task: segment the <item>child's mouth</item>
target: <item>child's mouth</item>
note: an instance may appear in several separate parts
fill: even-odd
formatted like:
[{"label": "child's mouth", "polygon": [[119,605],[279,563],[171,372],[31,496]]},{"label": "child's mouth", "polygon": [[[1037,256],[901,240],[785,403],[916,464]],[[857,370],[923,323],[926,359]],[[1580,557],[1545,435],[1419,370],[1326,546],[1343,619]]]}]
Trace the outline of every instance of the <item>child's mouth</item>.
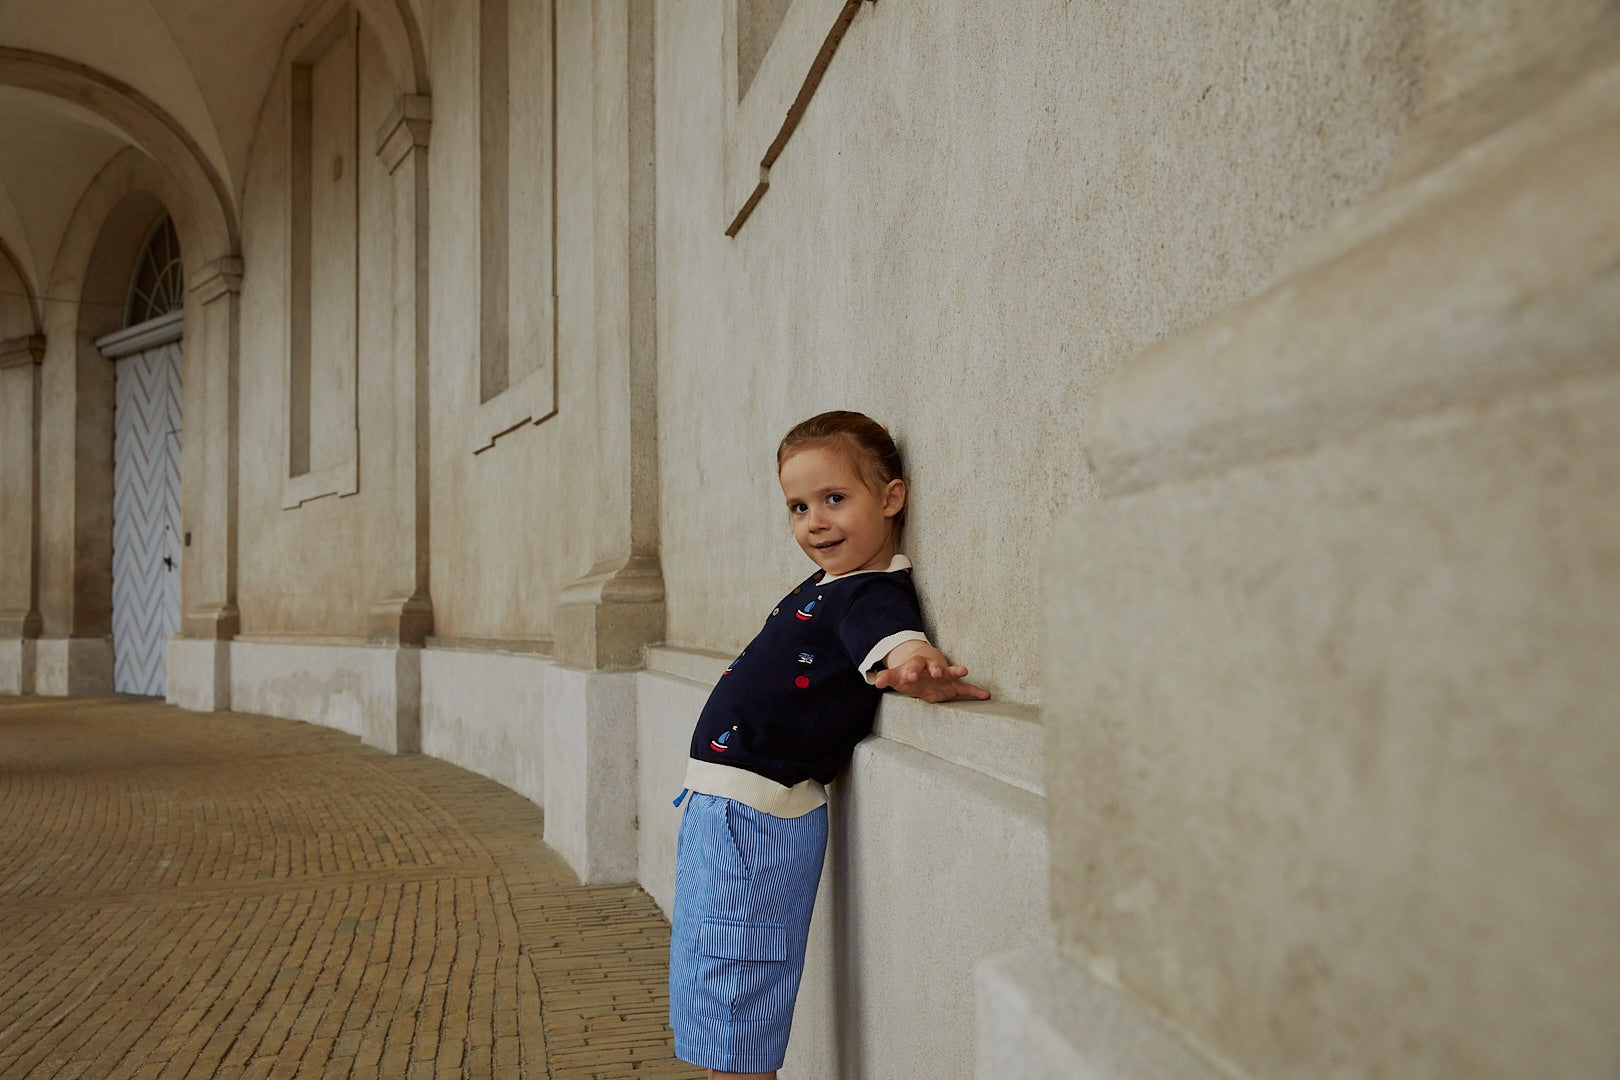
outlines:
[{"label": "child's mouth", "polygon": [[818,551],[828,551],[840,545],[843,541],[837,540],[814,545]]}]

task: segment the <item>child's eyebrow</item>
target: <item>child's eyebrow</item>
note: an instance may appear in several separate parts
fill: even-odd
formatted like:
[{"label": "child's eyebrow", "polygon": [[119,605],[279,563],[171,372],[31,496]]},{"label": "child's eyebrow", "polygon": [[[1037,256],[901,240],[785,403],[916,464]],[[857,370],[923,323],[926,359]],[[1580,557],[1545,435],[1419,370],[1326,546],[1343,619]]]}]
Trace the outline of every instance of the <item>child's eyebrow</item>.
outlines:
[{"label": "child's eyebrow", "polygon": [[790,506],[800,502],[804,502],[808,497],[821,496],[845,490],[845,485],[831,485],[814,490],[807,495],[788,495],[785,500],[786,504]]}]

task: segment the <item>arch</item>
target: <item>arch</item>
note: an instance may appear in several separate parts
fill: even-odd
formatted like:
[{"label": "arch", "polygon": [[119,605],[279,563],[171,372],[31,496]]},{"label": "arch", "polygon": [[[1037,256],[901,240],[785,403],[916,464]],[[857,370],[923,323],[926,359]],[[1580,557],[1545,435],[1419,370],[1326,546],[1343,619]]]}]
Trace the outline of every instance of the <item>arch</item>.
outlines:
[{"label": "arch", "polygon": [[402,93],[426,95],[430,93],[425,41],[411,0],[355,0],[356,7],[378,35]]},{"label": "arch", "polygon": [[167,111],[136,89],[95,69],[54,55],[0,45],[0,84],[39,92],[82,107],[113,125],[171,175],[180,198],[170,204],[178,224],[183,215],[191,220],[192,242],[188,247],[202,263],[238,254],[240,241],[239,213],[229,186],[188,131]]},{"label": "arch", "polygon": [[[66,533],[58,531],[44,546],[46,576],[71,583],[66,590],[41,595],[46,636],[102,639],[110,632],[113,369],[96,348],[95,339],[123,328],[130,271],[152,226],[165,212],[177,210],[178,180],[133,146],[119,153],[93,178],[72,213],[44,292],[47,396],[41,471],[53,471],[44,487],[72,506]],[[184,251],[188,235],[211,232],[193,220],[174,215]],[[65,397],[49,388],[72,389]]]},{"label": "arch", "polygon": [[[174,177],[133,146],[115,155],[91,181],[69,219],[45,292],[50,296],[93,300],[98,309],[104,299],[87,296],[106,251],[98,250],[108,221],[129,196],[143,191],[170,213],[179,237],[188,278],[197,278],[202,268],[219,255],[209,255],[208,243],[219,235],[211,229],[206,206],[201,214]],[[157,217],[156,210],[144,221],[140,235],[135,237],[127,254],[131,266],[139,245]],[[128,265],[124,267],[120,287],[128,284]],[[97,332],[104,333],[120,328],[116,323]],[[102,320],[91,314],[88,320],[99,324]]]},{"label": "arch", "polygon": [[300,14],[283,43],[276,69],[278,73],[283,71],[340,9],[352,6],[378,41],[398,92],[402,95],[427,95],[430,91],[425,42],[411,0],[313,0]]}]

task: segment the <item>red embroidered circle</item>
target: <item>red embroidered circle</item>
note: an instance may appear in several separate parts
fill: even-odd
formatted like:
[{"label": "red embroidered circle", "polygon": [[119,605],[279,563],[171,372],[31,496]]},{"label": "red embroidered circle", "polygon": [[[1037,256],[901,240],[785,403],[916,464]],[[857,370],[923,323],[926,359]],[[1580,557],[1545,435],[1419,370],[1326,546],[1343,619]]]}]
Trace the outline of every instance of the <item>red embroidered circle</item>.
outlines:
[{"label": "red embroidered circle", "polygon": [[805,675],[800,675],[795,680],[795,684],[798,688],[803,689],[808,688],[810,684],[810,678]]}]

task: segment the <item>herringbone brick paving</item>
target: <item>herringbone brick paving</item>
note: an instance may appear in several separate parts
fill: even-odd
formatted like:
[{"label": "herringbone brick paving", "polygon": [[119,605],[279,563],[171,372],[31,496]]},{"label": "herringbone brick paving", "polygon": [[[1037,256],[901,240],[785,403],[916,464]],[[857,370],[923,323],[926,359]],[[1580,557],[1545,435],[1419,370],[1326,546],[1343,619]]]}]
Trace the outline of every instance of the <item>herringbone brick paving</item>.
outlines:
[{"label": "herringbone brick paving", "polygon": [[0,1077],[277,1080],[293,1077],[691,1078],[701,1074],[673,1059],[666,1023],[667,925],[649,898],[635,886],[584,887],[541,841],[539,808],[499,785],[430,757],[384,755],[341,733],[297,722],[233,713],[197,714],[138,699],[0,698]]}]

